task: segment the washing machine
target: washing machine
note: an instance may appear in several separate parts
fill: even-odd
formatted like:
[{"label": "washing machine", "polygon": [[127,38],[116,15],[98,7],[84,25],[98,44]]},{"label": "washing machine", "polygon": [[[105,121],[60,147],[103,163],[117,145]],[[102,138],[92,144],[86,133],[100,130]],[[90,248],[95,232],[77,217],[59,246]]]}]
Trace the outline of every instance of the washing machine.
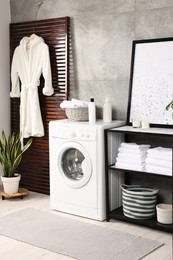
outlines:
[{"label": "washing machine", "polygon": [[105,123],[101,120],[96,121],[93,125],[88,122],[76,122],[65,119],[63,120],[57,120],[49,122],[49,135],[50,157],[50,205],[51,209],[63,212],[85,217],[102,221],[106,219],[105,192],[105,177],[104,148],[104,129],[121,126],[124,125],[124,122],[115,120],[110,123]]}]

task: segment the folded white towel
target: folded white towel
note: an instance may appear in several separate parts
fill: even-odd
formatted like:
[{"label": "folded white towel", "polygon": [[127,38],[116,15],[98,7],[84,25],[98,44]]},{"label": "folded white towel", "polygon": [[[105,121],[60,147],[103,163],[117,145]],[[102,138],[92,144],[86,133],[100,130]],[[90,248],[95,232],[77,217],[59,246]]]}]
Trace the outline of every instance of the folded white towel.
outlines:
[{"label": "folded white towel", "polygon": [[60,103],[60,107],[64,109],[65,108],[76,108],[77,106],[77,105],[70,101],[66,100],[67,101],[62,101],[64,102]]},{"label": "folded white towel", "polygon": [[142,166],[137,166],[133,164],[127,163],[116,162],[115,165],[117,168],[126,169],[140,171],[145,171],[145,164]]},{"label": "folded white towel", "polygon": [[124,153],[135,154],[140,155],[147,154],[147,150],[143,150],[133,149],[123,147],[119,147],[118,150],[118,152]]},{"label": "folded white towel", "polygon": [[146,165],[146,170],[147,172],[156,173],[164,175],[167,175],[172,176],[172,169],[169,169],[164,167],[158,166]]},{"label": "folded white towel", "polygon": [[75,104],[80,105],[82,107],[88,107],[88,103],[90,103],[85,101],[74,99],[72,97],[71,101]]},{"label": "folded white towel", "polygon": [[170,148],[158,147],[154,147],[156,148],[150,148],[147,152],[149,158],[158,159],[166,160],[168,161],[172,161],[172,149]]},{"label": "folded white towel", "polygon": [[147,153],[138,154],[134,153],[119,152],[117,155],[118,157],[128,159],[137,160],[141,160],[139,161],[144,162],[147,156]]},{"label": "folded white towel", "polygon": [[146,160],[146,164],[149,165],[157,166],[166,167],[164,168],[172,169],[172,160],[170,161],[166,161],[158,159],[153,159],[149,157],[147,157]]},{"label": "folded white towel", "polygon": [[173,158],[172,160],[172,154],[167,155],[163,154],[164,155],[160,154],[148,154],[148,156],[147,154],[148,158],[161,160],[165,161],[172,162]]},{"label": "folded white towel", "polygon": [[88,102],[78,100],[74,99],[70,100],[72,101],[68,100],[64,100],[61,104],[60,102],[60,107],[64,109],[65,108],[75,108],[82,107],[86,107],[88,106]]},{"label": "folded white towel", "polygon": [[132,159],[120,157],[117,156],[116,161],[119,162],[124,163],[133,164],[137,166],[144,166],[145,162],[140,160],[141,159]]},{"label": "folded white towel", "polygon": [[135,143],[130,143],[122,142],[120,146],[126,148],[128,148],[138,150],[146,150],[150,148],[150,145],[146,145],[142,144],[143,145],[138,145]]},{"label": "folded white towel", "polygon": [[172,149],[170,148],[160,147],[156,147],[154,148],[150,148],[148,151],[149,154],[155,154],[170,155],[171,154],[172,156]]}]

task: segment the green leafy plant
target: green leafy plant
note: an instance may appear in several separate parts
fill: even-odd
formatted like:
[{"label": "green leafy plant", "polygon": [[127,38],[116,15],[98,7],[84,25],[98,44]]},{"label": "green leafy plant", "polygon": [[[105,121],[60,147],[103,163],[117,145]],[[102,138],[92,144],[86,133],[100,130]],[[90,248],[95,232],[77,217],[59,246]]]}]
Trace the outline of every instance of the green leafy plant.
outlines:
[{"label": "green leafy plant", "polygon": [[[172,101],[166,106],[166,110],[168,110],[172,109],[173,111],[173,98]],[[173,112],[172,114],[172,119],[173,117]]]},{"label": "green leafy plant", "polygon": [[20,163],[21,162],[23,153],[29,148],[32,142],[32,139],[28,140],[28,142],[22,148],[21,139],[21,134],[17,134],[13,133],[7,137],[4,132],[3,130],[2,132],[2,138],[0,141],[0,164],[2,165],[3,173],[3,177],[14,177],[15,171],[18,166]]}]

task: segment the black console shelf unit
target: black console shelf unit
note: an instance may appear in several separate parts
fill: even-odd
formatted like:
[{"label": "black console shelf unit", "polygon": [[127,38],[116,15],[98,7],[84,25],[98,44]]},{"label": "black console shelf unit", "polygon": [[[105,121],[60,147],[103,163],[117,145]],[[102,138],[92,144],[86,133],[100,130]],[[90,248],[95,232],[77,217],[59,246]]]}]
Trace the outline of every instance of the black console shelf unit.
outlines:
[{"label": "black console shelf unit", "polygon": [[[156,217],[149,219],[142,220],[130,218],[126,217],[123,213],[122,207],[118,207],[115,209],[110,210],[110,204],[109,181],[109,174],[110,170],[115,175],[117,171],[125,175],[125,177],[127,173],[129,177],[131,173],[138,174],[142,174],[146,176],[152,175],[153,176],[159,176],[162,178],[164,183],[165,178],[170,178],[170,181],[172,181],[172,176],[163,175],[159,174],[151,173],[142,171],[142,172],[124,169],[120,169],[115,167],[115,160],[117,152],[117,147],[113,149],[114,144],[109,140],[113,136],[119,140],[114,143],[119,144],[123,141],[128,141],[128,135],[132,136],[137,134],[138,138],[143,136],[147,137],[148,136],[153,136],[151,137],[157,136],[160,141],[164,138],[171,138],[172,141],[167,143],[165,147],[173,148],[173,129],[167,128],[151,128],[147,130],[143,130],[139,128],[134,128],[130,126],[123,126],[118,128],[106,129],[105,132],[105,167],[106,199],[106,220],[115,219],[122,221],[131,223],[156,229],[172,233],[173,231],[173,224],[162,224],[158,222]],[[123,136],[123,139],[120,138],[120,136],[116,137],[117,134]],[[160,144],[158,141],[158,147]],[[126,177],[125,180],[126,183]]]},{"label": "black console shelf unit", "polygon": [[160,230],[168,232],[172,232],[173,230],[173,225],[171,224],[162,224],[158,222],[157,221],[156,216],[155,218],[142,220],[129,218],[123,215],[123,212],[122,207],[120,207],[110,212],[109,213],[109,218],[120,220],[127,222],[144,226],[149,227]]}]

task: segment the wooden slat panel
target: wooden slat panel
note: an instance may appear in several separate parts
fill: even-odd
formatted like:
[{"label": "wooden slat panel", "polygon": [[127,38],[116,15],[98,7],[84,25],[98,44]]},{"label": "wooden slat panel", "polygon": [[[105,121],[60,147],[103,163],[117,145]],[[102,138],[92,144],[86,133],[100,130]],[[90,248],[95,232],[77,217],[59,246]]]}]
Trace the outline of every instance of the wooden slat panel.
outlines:
[{"label": "wooden slat panel", "polygon": [[[52,82],[55,92],[52,97],[42,95],[42,89],[44,85],[44,81],[42,76],[40,80],[39,95],[42,117],[45,130],[45,136],[41,138],[33,138],[33,143],[29,150],[24,154],[23,159],[18,171],[22,176],[21,185],[29,189],[30,190],[46,194],[49,194],[49,154],[48,131],[48,125],[50,121],[60,119],[66,118],[64,111],[60,108],[60,104],[63,100],[68,98],[69,78],[69,36],[70,32],[69,19],[68,17],[60,18],[41,20],[19,23],[10,24],[10,48],[11,60],[15,48],[19,45],[21,39],[25,36],[30,36],[30,34],[34,33],[42,37],[49,46],[52,74]],[[11,132],[19,132],[19,109],[20,101],[17,97],[11,100]]]}]

